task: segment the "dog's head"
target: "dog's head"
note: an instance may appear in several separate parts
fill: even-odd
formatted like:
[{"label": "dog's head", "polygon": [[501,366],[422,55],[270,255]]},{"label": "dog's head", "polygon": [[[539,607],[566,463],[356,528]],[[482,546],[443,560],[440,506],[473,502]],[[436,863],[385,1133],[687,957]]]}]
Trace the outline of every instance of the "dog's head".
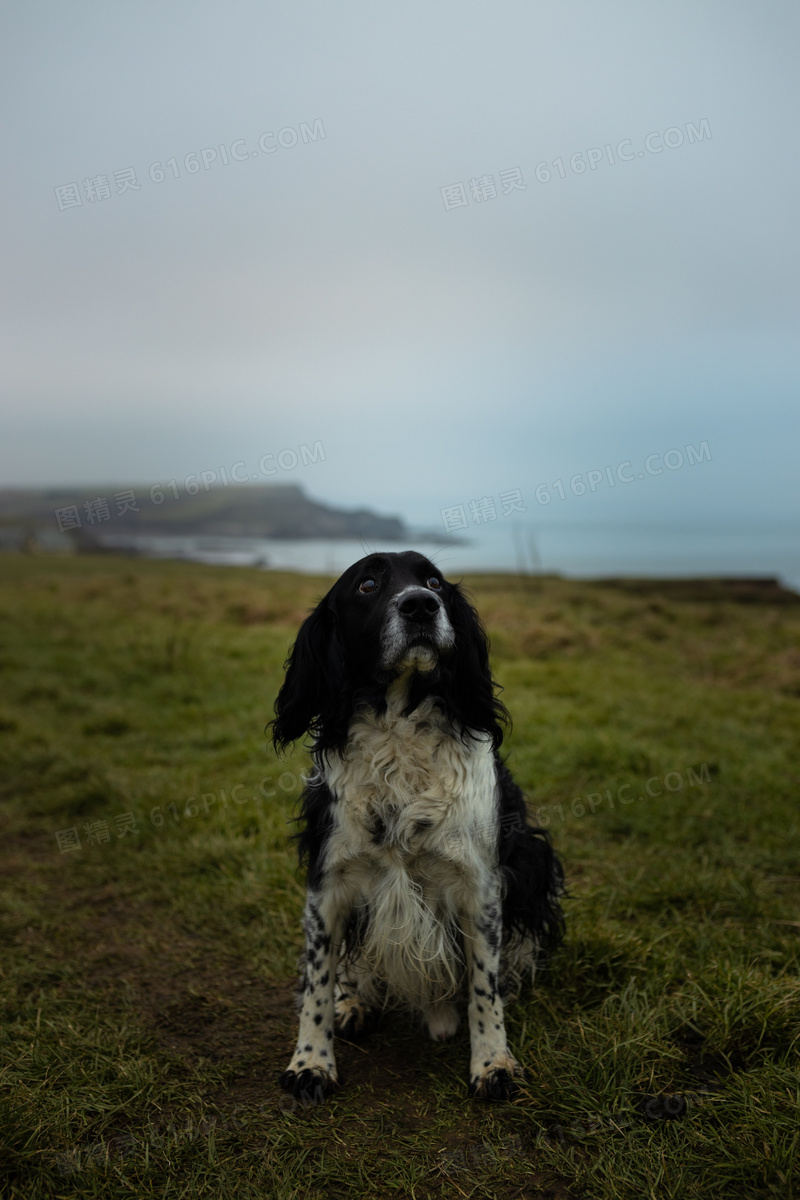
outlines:
[{"label": "dog's head", "polygon": [[411,668],[427,674],[436,667],[441,656],[453,648],[455,639],[454,629],[448,614],[447,598],[452,598],[454,587],[445,581],[435,566],[422,555],[408,552],[400,554],[375,554],[361,560],[346,572],[329,595],[340,618],[341,634],[347,656],[356,672],[366,681],[385,675],[389,679]]},{"label": "dog's head", "polygon": [[370,705],[380,712],[386,706],[386,689],[399,675],[410,674],[407,713],[432,694],[453,724],[466,733],[488,733],[497,747],[502,739],[501,721],[508,715],[496,697],[488,660],[488,644],[481,623],[458,584],[448,582],[432,562],[416,552],[370,554],[348,569],[304,622],[286,665],[287,675],[276,702],[272,733],[275,748],[282,749],[311,730],[316,750],[342,749],[356,705]]}]

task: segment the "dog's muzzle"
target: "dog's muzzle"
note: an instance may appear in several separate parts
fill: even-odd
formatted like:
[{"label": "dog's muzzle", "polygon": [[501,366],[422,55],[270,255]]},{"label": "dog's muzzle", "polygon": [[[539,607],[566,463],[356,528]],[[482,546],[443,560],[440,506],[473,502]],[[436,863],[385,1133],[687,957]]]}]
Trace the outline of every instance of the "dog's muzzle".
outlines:
[{"label": "dog's muzzle", "polygon": [[441,652],[450,649],[454,642],[454,632],[441,599],[426,588],[414,586],[405,589],[390,602],[381,640],[382,645],[381,664],[385,669],[395,669],[414,665],[421,670],[432,670]]}]

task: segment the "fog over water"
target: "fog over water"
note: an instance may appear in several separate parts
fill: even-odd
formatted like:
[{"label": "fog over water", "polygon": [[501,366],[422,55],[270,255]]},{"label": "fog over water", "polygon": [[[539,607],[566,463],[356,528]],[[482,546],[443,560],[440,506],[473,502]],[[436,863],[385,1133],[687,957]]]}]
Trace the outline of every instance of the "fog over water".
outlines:
[{"label": "fog over water", "polygon": [[[371,5],[154,3],[121,6],[34,2],[6,8],[0,20],[0,80],[5,112],[0,210],[6,235],[0,257],[1,485],[35,487],[177,480],[241,463],[263,482],[262,461],[324,503],[399,515],[414,529],[443,530],[461,507],[472,546],[437,551],[455,569],[514,568],[533,535],[541,566],[574,574],[773,574],[800,581],[798,353],[800,254],[797,214],[800,9],[787,2],[532,3]],[[340,550],[305,547],[296,564],[340,563]],[[525,505],[504,515],[502,498],[513,492]],[[299,449],[320,444],[325,454],[303,463]]]}]

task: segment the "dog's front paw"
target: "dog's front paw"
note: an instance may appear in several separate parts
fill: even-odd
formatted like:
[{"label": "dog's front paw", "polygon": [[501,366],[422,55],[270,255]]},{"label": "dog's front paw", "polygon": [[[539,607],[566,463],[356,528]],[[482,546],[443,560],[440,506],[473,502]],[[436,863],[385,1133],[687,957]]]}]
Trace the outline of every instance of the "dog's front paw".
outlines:
[{"label": "dog's front paw", "polygon": [[321,1104],[325,1097],[333,1093],[339,1086],[336,1074],[323,1067],[311,1067],[300,1069],[290,1067],[279,1076],[280,1086],[297,1100],[304,1104]]},{"label": "dog's front paw", "polygon": [[520,1065],[509,1055],[502,1055],[481,1064],[480,1069],[471,1073],[468,1091],[470,1096],[480,1100],[495,1102],[503,1102],[512,1099],[518,1091],[518,1081],[524,1078],[524,1072]]},{"label": "dog's front paw", "polygon": [[337,1036],[345,1040],[353,1042],[359,1041],[369,1033],[375,1024],[376,1018],[375,1013],[356,997],[346,997],[337,1001],[335,1008],[335,1032]]}]

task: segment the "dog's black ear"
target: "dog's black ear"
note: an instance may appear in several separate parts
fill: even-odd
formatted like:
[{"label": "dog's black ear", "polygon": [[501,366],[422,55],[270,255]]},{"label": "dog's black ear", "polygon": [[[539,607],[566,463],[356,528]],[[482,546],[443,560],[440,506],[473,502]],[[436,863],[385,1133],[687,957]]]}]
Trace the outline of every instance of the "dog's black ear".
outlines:
[{"label": "dog's black ear", "polygon": [[348,690],[345,657],[338,630],[338,622],[327,595],[305,620],[285,664],[286,676],[275,703],[276,716],[269,726],[274,747],[279,753],[310,731],[314,735],[316,748],[321,748],[334,733],[339,723],[339,713]]},{"label": "dog's black ear", "polygon": [[509,713],[496,695],[497,687],[493,680],[489,662],[489,645],[487,636],[478,615],[458,585],[454,583],[448,602],[448,610],[455,637],[453,652],[446,661],[443,671],[449,689],[448,706],[456,715],[465,728],[490,734],[495,748],[499,747],[503,738],[503,726],[510,723]]}]

